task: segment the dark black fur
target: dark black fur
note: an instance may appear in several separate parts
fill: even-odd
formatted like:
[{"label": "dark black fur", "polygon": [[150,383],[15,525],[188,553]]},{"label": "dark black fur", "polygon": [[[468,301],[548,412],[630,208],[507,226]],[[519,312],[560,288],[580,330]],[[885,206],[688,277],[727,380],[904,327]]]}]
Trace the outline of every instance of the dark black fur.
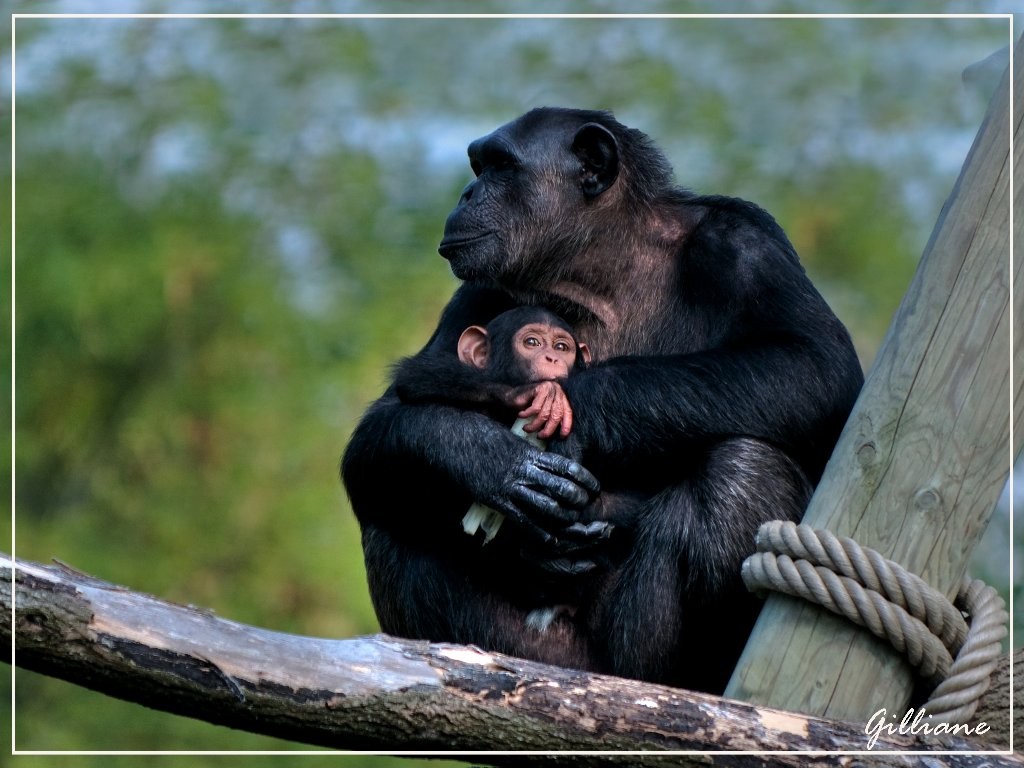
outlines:
[{"label": "dark black fur", "polygon": [[[758,606],[739,581],[739,567],[762,520],[799,517],[859,391],[863,378],[849,336],[807,278],[787,237],[768,214],[749,202],[717,196],[700,196],[670,185],[668,163],[644,135],[621,125],[606,112],[536,109],[470,145],[470,162],[477,174],[447,221],[441,252],[463,280],[421,356],[453,354],[460,331],[520,304],[543,304],[567,319],[594,355],[595,364],[565,381],[574,416],[573,433],[540,453],[486,415],[441,404],[405,405],[391,389],[366,412],[346,451],[341,471],[362,530],[370,590],[384,632],[468,644],[554,663],[713,691],[721,691],[750,630]],[[561,556],[565,526],[588,518],[595,485],[591,471],[607,489],[631,488],[638,499],[625,523],[629,553],[601,593],[572,620],[561,618],[542,634],[525,626],[525,613],[535,606],[522,587],[535,564]],[[485,548],[459,531],[459,520],[472,498],[504,512],[511,527]],[[523,542],[532,542],[535,555],[522,557]]]}]

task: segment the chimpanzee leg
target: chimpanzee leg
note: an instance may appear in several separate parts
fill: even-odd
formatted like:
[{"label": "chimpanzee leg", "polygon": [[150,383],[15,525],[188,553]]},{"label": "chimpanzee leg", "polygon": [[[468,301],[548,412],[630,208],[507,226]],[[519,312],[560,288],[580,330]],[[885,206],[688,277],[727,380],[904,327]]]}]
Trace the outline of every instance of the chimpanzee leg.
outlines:
[{"label": "chimpanzee leg", "polygon": [[[475,645],[487,650],[571,668],[593,669],[586,640],[570,620],[555,620],[542,631],[527,624],[527,615],[540,604],[519,606],[483,585],[480,573],[467,566],[462,558],[441,556],[436,552],[422,552],[396,539],[383,529],[367,526],[363,532],[363,543],[371,596],[383,632],[401,637]],[[520,576],[510,570],[502,576],[509,585],[515,585]]]},{"label": "chimpanzee leg", "polygon": [[741,562],[754,550],[754,537],[760,524],[771,519],[800,519],[813,490],[797,465],[777,448],[750,438],[734,438],[715,445],[684,481],[657,494],[643,507],[635,524],[633,549],[622,567],[612,574],[591,620],[595,639],[606,643],[602,651],[615,674],[713,692],[724,689],[759,610],[760,602],[745,590],[740,577]]}]

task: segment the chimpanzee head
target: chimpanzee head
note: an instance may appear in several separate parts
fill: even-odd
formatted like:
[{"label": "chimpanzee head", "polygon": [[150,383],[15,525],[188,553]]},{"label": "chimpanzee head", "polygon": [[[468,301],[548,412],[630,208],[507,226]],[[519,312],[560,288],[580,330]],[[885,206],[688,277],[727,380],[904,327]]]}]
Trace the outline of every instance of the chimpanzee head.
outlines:
[{"label": "chimpanzee head", "polygon": [[585,251],[597,238],[605,242],[627,221],[635,222],[634,210],[645,205],[670,182],[671,169],[661,152],[641,132],[623,126],[608,112],[540,107],[470,143],[467,155],[476,178],[468,185],[447,220],[439,251],[450,263],[454,274],[461,279],[510,287],[542,288],[558,279],[569,258]]},{"label": "chimpanzee head", "polygon": [[458,355],[462,362],[486,371],[492,380],[517,385],[565,378],[575,367],[589,364],[591,357],[587,345],[576,340],[573,330],[561,317],[543,308],[528,306],[510,310],[500,314],[484,327],[475,325],[465,329],[458,342]]}]

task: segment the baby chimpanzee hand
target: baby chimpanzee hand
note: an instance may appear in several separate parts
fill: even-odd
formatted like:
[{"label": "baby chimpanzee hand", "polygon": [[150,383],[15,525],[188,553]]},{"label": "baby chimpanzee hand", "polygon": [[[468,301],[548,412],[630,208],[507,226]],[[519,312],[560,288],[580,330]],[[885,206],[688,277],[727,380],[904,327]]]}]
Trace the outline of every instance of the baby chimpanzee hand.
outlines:
[{"label": "baby chimpanzee hand", "polygon": [[572,427],[573,415],[569,401],[562,387],[555,381],[546,380],[516,388],[509,404],[523,409],[517,414],[521,418],[533,419],[523,428],[527,433],[537,433],[537,437],[545,440],[557,434],[562,438],[568,437]]}]

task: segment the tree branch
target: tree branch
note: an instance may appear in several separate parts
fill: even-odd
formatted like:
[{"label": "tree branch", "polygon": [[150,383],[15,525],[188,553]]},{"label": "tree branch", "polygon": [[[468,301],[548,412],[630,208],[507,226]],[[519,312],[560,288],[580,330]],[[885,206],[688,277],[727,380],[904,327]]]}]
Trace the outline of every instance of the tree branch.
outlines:
[{"label": "tree branch", "polygon": [[[249,731],[340,749],[458,751],[463,754],[491,750],[582,751],[693,750],[864,751],[868,743],[864,726],[813,718],[639,682],[563,669],[459,646],[399,640],[382,635],[339,640],[295,636],[239,624],[192,607],[173,604],[92,578],[69,568],[18,561],[13,569],[10,556],[0,554],[0,635],[10,641],[13,616],[17,665],[151,707]],[[953,736],[929,744],[911,737],[885,736],[859,761],[866,765],[917,765],[911,755],[877,755],[882,750],[987,750],[990,745]],[[836,755],[756,755],[717,755],[712,762],[730,765],[839,766],[850,762]],[[532,757],[548,764],[615,765],[607,754],[600,756]],[[1020,756],[991,754],[985,761],[992,766],[1024,766]],[[708,764],[707,758],[682,755],[659,760],[664,765]],[[531,757],[491,755],[488,764],[527,764]],[[943,758],[941,765],[970,766],[978,758],[954,754]],[[619,757],[624,765],[636,758]]]}]

